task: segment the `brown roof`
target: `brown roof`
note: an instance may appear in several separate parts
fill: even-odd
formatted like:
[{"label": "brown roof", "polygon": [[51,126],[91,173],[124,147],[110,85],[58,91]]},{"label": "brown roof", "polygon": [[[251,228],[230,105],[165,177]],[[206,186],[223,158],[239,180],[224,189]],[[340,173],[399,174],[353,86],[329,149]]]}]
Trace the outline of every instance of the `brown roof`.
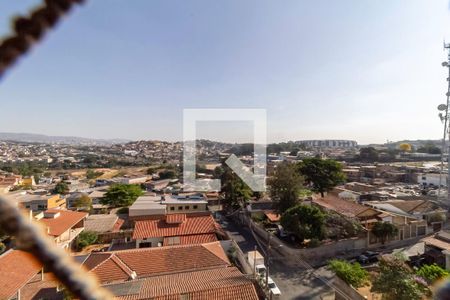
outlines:
[{"label": "brown roof", "polygon": [[127,295],[119,295],[115,298],[127,300],[143,299],[166,300],[174,300],[185,299],[181,297],[186,295],[186,299],[195,300],[215,299],[230,300],[240,299],[241,300],[257,300],[258,298],[255,288],[251,280],[246,278],[237,268],[233,267],[207,270],[152,277],[128,283],[124,283],[117,285],[112,285],[104,286],[112,291],[117,290],[120,294],[124,289],[120,286],[134,285],[129,290]]},{"label": "brown roof", "polygon": [[133,271],[138,278],[196,270],[228,267],[230,263],[224,251],[219,242],[198,245],[175,246],[151,248],[147,248],[101,253],[91,253],[83,264],[87,269],[98,277],[99,281],[104,283],[111,282],[126,281],[133,277]]},{"label": "brown roof", "polygon": [[392,200],[390,201],[386,201],[384,202],[392,205],[408,213],[418,212],[422,212],[424,211],[432,208],[432,203],[424,200]]},{"label": "brown roof", "polygon": [[335,211],[340,214],[349,217],[357,217],[364,212],[369,210],[373,210],[373,215],[380,214],[371,208],[357,203],[352,201],[342,199],[331,195],[327,195],[326,197],[322,198],[313,198],[313,203],[314,203],[324,208]]},{"label": "brown roof", "polygon": [[217,241],[217,239],[216,235],[212,233],[213,234],[206,234],[190,235],[177,237],[179,239],[174,239],[175,237],[165,237],[163,240],[163,246],[182,245],[190,245],[208,243]]},{"label": "brown roof", "polygon": [[43,225],[47,227],[49,235],[54,236],[59,236],[72,227],[88,216],[88,213],[84,212],[80,212],[64,210],[54,209],[50,209],[44,213],[60,213],[60,215],[54,218],[43,218],[39,220]]},{"label": "brown roof", "polygon": [[21,299],[48,299],[57,300],[59,299],[64,300],[60,292],[58,295],[57,287],[59,283],[55,276],[51,273],[45,273],[43,281],[40,274],[35,275],[21,290]]},{"label": "brown roof", "polygon": [[206,214],[191,214],[185,215],[185,220],[181,223],[167,223],[167,218],[172,219],[171,215],[167,215],[166,218],[162,218],[151,220],[144,220],[136,221],[132,239],[141,239],[155,237],[163,237],[178,236],[202,234],[215,233],[215,222],[210,213]]},{"label": "brown roof", "polygon": [[8,299],[14,295],[20,289],[26,284],[42,269],[42,265],[29,253],[19,250],[10,250],[0,256],[0,299]]},{"label": "brown roof", "polygon": [[433,246],[440,249],[450,251],[450,243],[437,238],[434,236],[431,236],[421,239],[422,243],[423,242],[427,245]]}]

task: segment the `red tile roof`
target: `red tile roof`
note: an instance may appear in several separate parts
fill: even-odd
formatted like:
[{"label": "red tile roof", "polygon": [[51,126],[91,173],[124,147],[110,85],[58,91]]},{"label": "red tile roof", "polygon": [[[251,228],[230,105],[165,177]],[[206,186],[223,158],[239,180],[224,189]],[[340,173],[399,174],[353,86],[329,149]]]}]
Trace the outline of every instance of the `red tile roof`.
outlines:
[{"label": "red tile roof", "polygon": [[88,270],[96,275],[101,283],[130,280],[134,271],[138,278],[196,270],[228,267],[230,263],[219,241],[205,244],[198,245],[176,246],[127,250],[103,253],[91,253],[83,264]]},{"label": "red tile roof", "polygon": [[21,290],[21,299],[62,299],[61,295],[58,295],[57,288],[60,284],[56,278],[52,273],[44,273],[44,280],[41,279],[41,274],[35,275]]},{"label": "red tile roof", "polygon": [[187,245],[200,244],[213,242],[217,241],[217,238],[215,234],[199,234],[197,235],[190,235],[178,237],[178,241],[172,240],[175,238],[173,237],[165,237],[163,241],[163,246],[182,245]]},{"label": "red tile roof", "polygon": [[42,269],[42,265],[29,253],[19,250],[9,250],[0,256],[0,299],[8,299],[14,295],[20,289],[26,284]]},{"label": "red tile roof", "polygon": [[[154,237],[161,237],[180,236],[202,234],[215,233],[216,229],[214,220],[211,214],[192,214],[186,215],[184,222],[175,224],[168,224],[165,218],[150,220],[135,221],[135,228],[133,234],[133,239],[142,239]],[[171,215],[165,216],[170,218]]]},{"label": "red tile roof", "polygon": [[186,219],[186,214],[169,214],[167,215],[166,216],[166,220],[165,220],[167,224],[179,224],[183,223]]},{"label": "red tile roof", "polygon": [[273,211],[265,211],[265,213],[266,217],[270,220],[268,221],[275,222],[279,222],[281,217],[281,215]]},{"label": "red tile roof", "polygon": [[[183,296],[187,299],[194,300],[219,299],[224,300],[257,300],[258,298],[253,282],[245,277],[237,268],[233,267],[199,271],[160,276],[153,277],[132,282],[133,288],[128,291],[128,295],[121,295],[116,297],[116,299],[131,300],[143,299],[164,300],[175,300],[184,299]],[[112,291],[114,286],[110,285],[106,287]],[[118,290],[124,290],[119,288]]]},{"label": "red tile roof", "polygon": [[52,236],[59,236],[72,227],[88,216],[88,213],[84,212],[80,212],[64,210],[54,209],[50,209],[44,213],[60,213],[59,217],[53,218],[45,218],[45,217],[38,221],[48,228],[48,234]]},{"label": "red tile roof", "polygon": [[318,198],[313,198],[313,203],[314,203],[322,207],[327,209],[332,210],[342,215],[349,217],[358,217],[361,213],[372,210],[374,216],[380,213],[371,208],[357,203],[352,201],[342,199],[338,197],[328,195],[323,198],[316,197]]}]

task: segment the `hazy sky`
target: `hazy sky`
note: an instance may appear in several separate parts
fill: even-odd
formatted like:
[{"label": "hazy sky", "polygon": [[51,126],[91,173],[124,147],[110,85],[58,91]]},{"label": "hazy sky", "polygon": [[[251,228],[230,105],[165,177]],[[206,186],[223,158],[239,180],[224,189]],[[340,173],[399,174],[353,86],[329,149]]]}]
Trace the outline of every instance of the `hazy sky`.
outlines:
[{"label": "hazy sky", "polygon": [[[442,46],[444,37],[450,42],[450,14],[448,0],[374,0],[280,1],[206,0],[202,1],[88,0],[85,5],[78,7],[28,55],[7,74],[0,83],[0,131],[108,138],[181,140],[182,135],[182,112],[184,108],[267,108],[269,141],[336,138],[353,139],[360,143],[383,142],[387,140],[440,138],[442,130],[436,106],[445,101],[447,71],[440,64],[447,58]],[[25,13],[39,1],[21,0],[17,1],[0,1],[0,36],[8,34],[10,16]],[[205,137],[214,138],[217,130],[229,140],[248,138],[251,129],[223,125],[199,130]]]}]

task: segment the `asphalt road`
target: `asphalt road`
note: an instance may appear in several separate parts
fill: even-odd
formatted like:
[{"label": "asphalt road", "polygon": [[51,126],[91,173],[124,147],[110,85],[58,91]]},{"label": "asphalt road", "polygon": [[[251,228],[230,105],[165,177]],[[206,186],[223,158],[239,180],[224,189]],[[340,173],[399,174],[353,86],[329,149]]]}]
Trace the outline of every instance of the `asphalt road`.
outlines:
[{"label": "asphalt road", "polygon": [[[273,249],[271,253],[272,257],[270,267],[270,275],[280,289],[282,294],[280,299],[293,300],[320,299],[321,295],[332,293],[334,290],[317,277],[328,280],[333,276],[329,271],[324,268],[314,269],[313,270],[307,269],[298,262],[296,258],[285,257]],[[222,222],[221,225],[236,242],[244,253],[253,250],[256,246],[261,253],[265,253],[265,249],[261,249],[264,245],[259,246],[248,228],[235,223],[233,221],[227,220],[226,222]]]}]

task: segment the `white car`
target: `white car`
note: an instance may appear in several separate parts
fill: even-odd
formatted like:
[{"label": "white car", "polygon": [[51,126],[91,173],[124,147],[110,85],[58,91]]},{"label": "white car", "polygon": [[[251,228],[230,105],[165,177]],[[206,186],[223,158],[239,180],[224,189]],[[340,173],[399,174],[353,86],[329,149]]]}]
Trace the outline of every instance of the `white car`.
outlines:
[{"label": "white car", "polygon": [[263,278],[265,277],[266,269],[265,265],[263,264],[258,264],[258,266],[257,264],[255,268],[256,272],[256,275],[259,277]]},{"label": "white car", "polygon": [[276,296],[280,296],[281,295],[281,291],[280,290],[272,279],[273,278],[268,277],[268,286],[272,295]]}]

